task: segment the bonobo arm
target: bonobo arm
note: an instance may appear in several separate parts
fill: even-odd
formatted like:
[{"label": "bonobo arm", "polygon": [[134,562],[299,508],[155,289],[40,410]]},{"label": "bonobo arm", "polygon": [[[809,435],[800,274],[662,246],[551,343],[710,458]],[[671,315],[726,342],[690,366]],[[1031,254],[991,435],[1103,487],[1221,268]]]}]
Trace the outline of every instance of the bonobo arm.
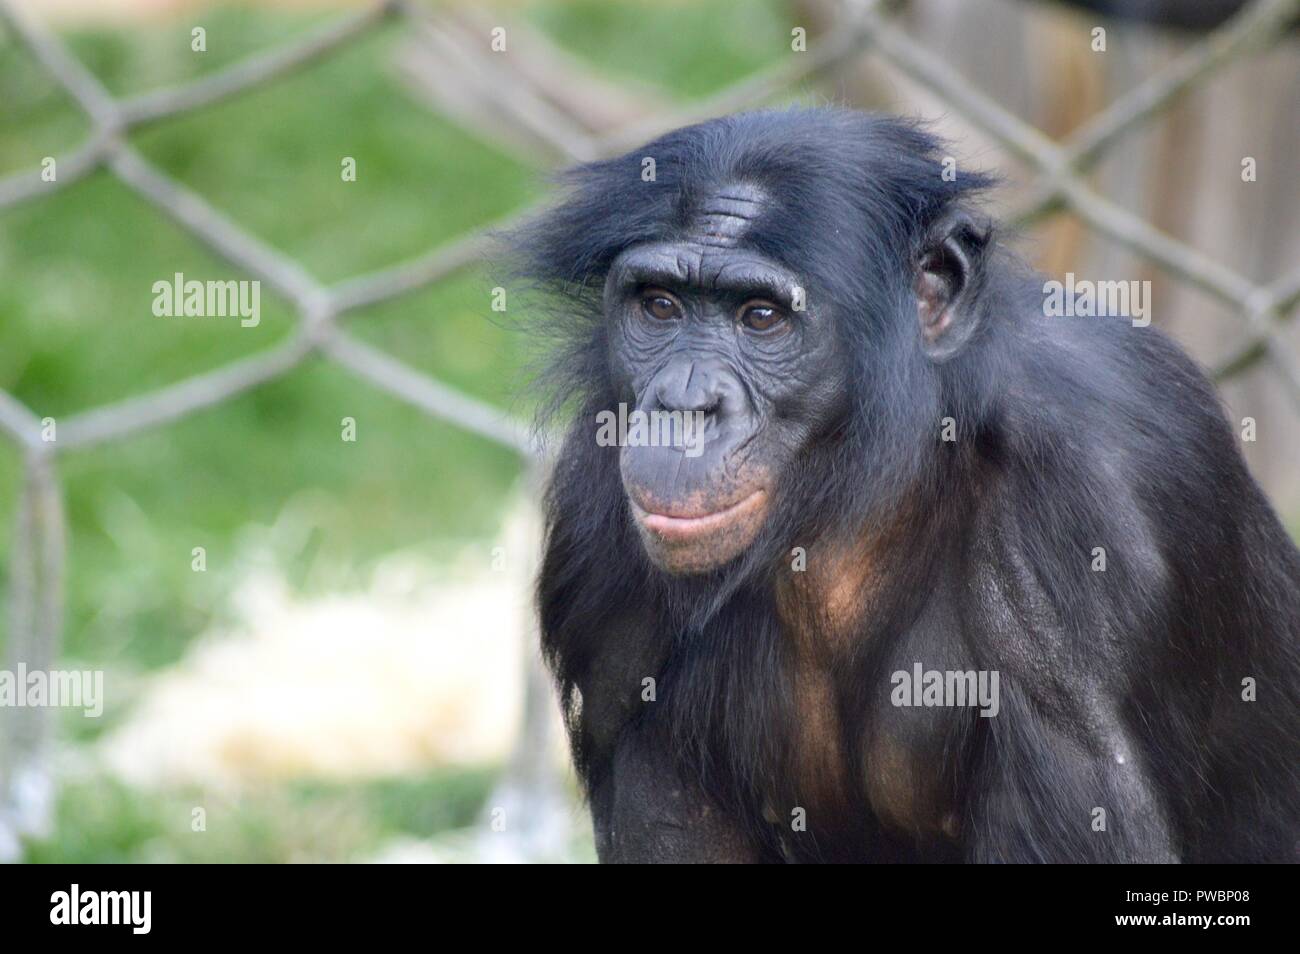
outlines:
[{"label": "bonobo arm", "polygon": [[1034,710],[1033,704],[1004,689],[999,719],[1016,720],[990,729],[996,738],[986,749],[989,755],[981,769],[983,780],[969,809],[966,858],[971,862],[1046,863],[1166,863],[1179,861],[1178,849],[1157,789],[1141,757],[1125,733],[1097,726],[1083,728],[1072,718],[1070,726],[1055,725],[1052,718]]},{"label": "bonobo arm", "polygon": [[995,717],[977,719],[978,761],[965,820],[967,855],[972,862],[1121,863],[1165,863],[1179,861],[1180,846],[1139,739],[1123,719],[1126,676],[1137,664],[1132,654],[1145,635],[1135,630],[1117,637],[1103,612],[1072,616],[1054,603],[1020,546],[990,546],[981,564],[971,616],[981,667],[999,671],[999,709]]},{"label": "bonobo arm", "polygon": [[603,863],[752,863],[767,860],[734,823],[700,793],[680,780],[671,764],[671,760],[637,730],[631,728],[621,739],[609,770],[590,793],[598,858]]}]

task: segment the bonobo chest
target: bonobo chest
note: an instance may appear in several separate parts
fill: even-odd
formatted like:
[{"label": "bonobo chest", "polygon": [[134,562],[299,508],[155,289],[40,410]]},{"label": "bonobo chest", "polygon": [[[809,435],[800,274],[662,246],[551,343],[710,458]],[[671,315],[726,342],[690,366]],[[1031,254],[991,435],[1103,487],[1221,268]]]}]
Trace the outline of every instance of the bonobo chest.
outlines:
[{"label": "bonobo chest", "polygon": [[919,664],[923,691],[927,673],[964,668],[949,592],[942,586],[929,595],[906,629],[890,632],[876,624],[899,608],[897,595],[886,592],[878,566],[862,548],[842,556],[825,554],[810,570],[781,581],[778,602],[787,657],[786,678],[794,716],[787,778],[801,803],[784,814],[802,807],[808,832],[840,835],[860,826],[863,815],[872,817],[886,836],[948,841],[959,837],[953,780],[971,712],[915,689]]}]

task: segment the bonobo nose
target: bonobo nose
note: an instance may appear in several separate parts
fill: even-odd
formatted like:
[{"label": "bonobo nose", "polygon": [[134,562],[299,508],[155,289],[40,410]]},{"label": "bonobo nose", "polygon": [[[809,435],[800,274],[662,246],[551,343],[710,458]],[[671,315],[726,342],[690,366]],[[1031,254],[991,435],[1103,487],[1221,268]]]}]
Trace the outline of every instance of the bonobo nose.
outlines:
[{"label": "bonobo nose", "polygon": [[654,377],[647,390],[645,403],[648,410],[657,410],[719,414],[734,409],[735,399],[742,391],[733,373],[720,361],[709,359],[696,359],[682,358],[673,360]]}]

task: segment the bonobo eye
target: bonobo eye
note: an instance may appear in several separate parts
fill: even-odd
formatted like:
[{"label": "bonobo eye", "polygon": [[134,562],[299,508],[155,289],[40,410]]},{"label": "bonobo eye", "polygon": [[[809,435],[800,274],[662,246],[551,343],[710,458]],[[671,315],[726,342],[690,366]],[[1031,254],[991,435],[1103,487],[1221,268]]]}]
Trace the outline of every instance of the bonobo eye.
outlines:
[{"label": "bonobo eye", "polygon": [[681,317],[681,310],[676,299],[669,293],[663,289],[651,287],[644,290],[642,295],[641,304],[643,310],[648,316],[657,320],[669,320]]},{"label": "bonobo eye", "polygon": [[783,311],[770,302],[760,300],[747,303],[741,308],[740,321],[745,327],[761,333],[772,331],[785,322],[786,317]]}]

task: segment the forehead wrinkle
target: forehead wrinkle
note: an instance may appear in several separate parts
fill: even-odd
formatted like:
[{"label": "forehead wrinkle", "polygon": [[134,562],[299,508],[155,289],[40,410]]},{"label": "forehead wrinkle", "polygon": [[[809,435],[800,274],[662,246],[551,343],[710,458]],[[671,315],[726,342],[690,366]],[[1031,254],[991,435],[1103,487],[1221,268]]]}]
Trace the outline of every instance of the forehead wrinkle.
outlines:
[{"label": "forehead wrinkle", "polygon": [[742,182],[723,185],[694,203],[693,213],[687,228],[687,234],[691,240],[701,245],[724,248],[736,247],[771,203],[767,193],[754,185]]}]

